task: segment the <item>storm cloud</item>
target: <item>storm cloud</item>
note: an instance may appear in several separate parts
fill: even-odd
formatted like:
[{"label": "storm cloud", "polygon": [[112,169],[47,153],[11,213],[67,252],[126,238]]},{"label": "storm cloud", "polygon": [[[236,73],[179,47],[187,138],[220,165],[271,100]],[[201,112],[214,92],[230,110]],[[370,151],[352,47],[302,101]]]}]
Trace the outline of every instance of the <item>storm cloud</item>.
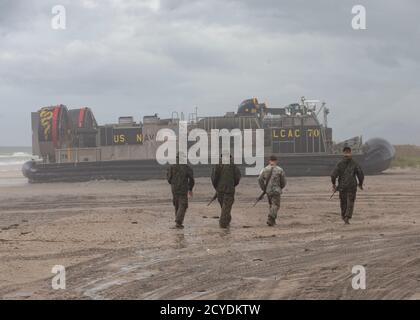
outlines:
[{"label": "storm cloud", "polygon": [[[188,113],[198,107],[199,115],[216,115],[235,110],[237,105],[246,98],[255,97],[273,107],[280,107],[299,100],[301,96],[326,101],[331,111],[329,124],[333,127],[336,141],[362,134],[365,139],[377,136],[384,137],[394,143],[420,143],[419,127],[420,109],[418,105],[420,98],[420,27],[418,21],[420,4],[417,0],[395,1],[344,1],[322,0],[318,1],[232,0],[149,0],[139,1],[106,0],[48,1],[0,0],[0,145],[29,145],[31,140],[30,113],[44,106],[62,103],[71,108],[86,106],[92,107],[99,124],[115,122],[120,115],[132,115],[139,121],[145,115],[157,113],[162,117],[170,117],[173,111]],[[352,7],[357,4],[365,5],[367,14],[367,30],[352,30]],[[67,16],[66,30],[51,29],[52,7],[58,4],[65,5]]]}]

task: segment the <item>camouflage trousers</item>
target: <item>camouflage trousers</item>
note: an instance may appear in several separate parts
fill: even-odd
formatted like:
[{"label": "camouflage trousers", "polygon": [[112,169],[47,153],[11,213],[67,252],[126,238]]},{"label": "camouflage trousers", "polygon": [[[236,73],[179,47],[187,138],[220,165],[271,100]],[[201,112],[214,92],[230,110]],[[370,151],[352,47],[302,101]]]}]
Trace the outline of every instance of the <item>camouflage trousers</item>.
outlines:
[{"label": "camouflage trousers", "polygon": [[188,198],[187,194],[173,194],[173,204],[175,208],[175,220],[176,224],[182,225],[184,220],[185,214],[188,207]]},{"label": "camouflage trousers", "polygon": [[267,195],[271,203],[269,207],[268,221],[271,222],[275,222],[278,212],[280,208],[280,197],[281,199],[280,193],[276,192],[268,194]]},{"label": "camouflage trousers", "polygon": [[341,215],[344,220],[346,218],[351,219],[353,214],[355,201],[356,199],[356,190],[340,190],[339,195],[340,199]]},{"label": "camouflage trousers", "polygon": [[219,225],[221,228],[225,228],[229,227],[231,220],[231,211],[234,201],[234,193],[224,193],[218,192],[217,194],[217,198],[219,203],[221,207],[221,213],[219,221]]}]

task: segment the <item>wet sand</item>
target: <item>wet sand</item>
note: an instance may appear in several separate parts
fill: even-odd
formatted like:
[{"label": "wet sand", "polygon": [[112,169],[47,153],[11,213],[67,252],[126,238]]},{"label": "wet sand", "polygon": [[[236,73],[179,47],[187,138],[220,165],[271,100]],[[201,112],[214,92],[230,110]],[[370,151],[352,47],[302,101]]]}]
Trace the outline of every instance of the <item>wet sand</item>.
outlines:
[{"label": "wet sand", "polygon": [[[184,230],[171,229],[174,216],[168,183],[162,180],[136,182],[96,181],[81,183],[28,184],[16,177],[18,183],[0,184],[0,297],[4,299],[294,299],[420,299],[420,170],[409,169],[403,170],[393,169],[379,176],[367,177],[365,191],[359,192],[352,224],[345,226],[340,219],[338,197],[330,201],[330,183],[327,177],[291,178],[283,196],[277,227],[266,227],[267,204],[265,199],[252,209],[252,203],[259,192],[255,178],[244,178],[237,191],[230,231],[224,231],[218,228],[219,205],[205,206],[213,194],[208,179],[198,179],[194,196],[186,216]],[[354,290],[351,285],[352,275],[351,270],[354,265],[362,265],[366,267],[367,290]],[[66,269],[66,290],[55,290],[50,286],[53,275],[51,270],[54,265],[64,265]]]}]

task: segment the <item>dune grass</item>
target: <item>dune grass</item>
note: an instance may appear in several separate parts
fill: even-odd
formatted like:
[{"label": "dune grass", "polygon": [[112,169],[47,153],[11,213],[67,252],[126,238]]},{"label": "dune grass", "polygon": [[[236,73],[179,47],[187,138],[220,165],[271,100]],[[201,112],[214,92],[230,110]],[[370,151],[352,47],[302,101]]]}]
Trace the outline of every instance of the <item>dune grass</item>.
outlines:
[{"label": "dune grass", "polygon": [[394,146],[396,150],[396,155],[391,165],[393,167],[407,168],[408,167],[419,167],[420,169],[420,148],[419,146],[411,145],[397,145],[395,146]]}]

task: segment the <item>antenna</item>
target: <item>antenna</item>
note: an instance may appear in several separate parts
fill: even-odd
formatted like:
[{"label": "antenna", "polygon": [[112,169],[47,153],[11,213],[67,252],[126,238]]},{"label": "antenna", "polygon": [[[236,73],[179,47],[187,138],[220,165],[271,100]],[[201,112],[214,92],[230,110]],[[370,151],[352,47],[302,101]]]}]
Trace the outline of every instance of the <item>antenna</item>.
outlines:
[{"label": "antenna", "polygon": [[175,122],[179,120],[179,115],[177,111],[173,111],[171,116],[172,118],[172,122]]},{"label": "antenna", "polygon": [[189,119],[188,119],[190,123],[194,123],[198,122],[198,108],[196,107],[193,109],[196,110],[192,113],[189,113]]},{"label": "antenna", "polygon": [[327,108],[324,108],[324,125],[326,129],[328,126],[328,115],[330,112],[331,111]]}]

